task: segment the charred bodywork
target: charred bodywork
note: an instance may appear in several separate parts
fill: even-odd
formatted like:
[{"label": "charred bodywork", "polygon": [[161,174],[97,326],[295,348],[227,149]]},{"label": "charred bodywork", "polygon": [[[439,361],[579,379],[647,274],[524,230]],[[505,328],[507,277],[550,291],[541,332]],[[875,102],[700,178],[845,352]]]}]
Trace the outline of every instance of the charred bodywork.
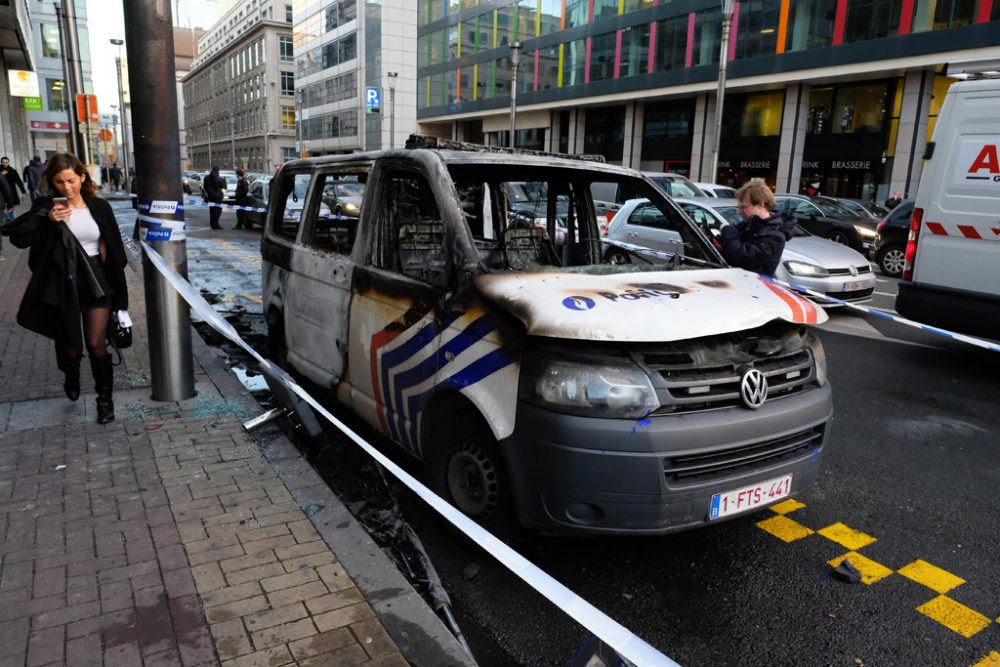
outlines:
[{"label": "charred bodywork", "polygon": [[[729,268],[687,218],[649,182],[630,170],[598,163],[537,155],[511,155],[424,149],[302,160],[286,164],[278,178],[262,243],[265,311],[276,345],[293,372],[322,387],[428,466],[429,479],[441,494],[488,527],[515,516],[526,526],[553,530],[662,533],[708,522],[717,515],[715,496],[765,480],[787,479],[782,498],[814,481],[832,407],[821,345],[803,325],[825,321],[823,310],[753,274]],[[611,183],[648,197],[680,240],[678,256],[668,265],[607,264],[590,192],[594,183]],[[362,184],[365,193],[356,217],[331,216],[322,194],[341,178]]]}]

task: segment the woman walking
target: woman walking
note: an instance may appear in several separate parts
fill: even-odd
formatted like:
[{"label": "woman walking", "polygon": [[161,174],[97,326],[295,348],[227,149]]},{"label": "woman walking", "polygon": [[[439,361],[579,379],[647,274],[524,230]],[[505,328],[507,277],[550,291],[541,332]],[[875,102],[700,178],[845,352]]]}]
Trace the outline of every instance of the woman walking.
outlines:
[{"label": "woman walking", "polygon": [[128,298],[124,269],[127,262],[124,246],[110,205],[96,194],[96,188],[83,164],[72,154],[57,154],[50,159],[40,181],[53,196],[40,197],[17,222],[35,226],[28,259],[32,275],[19,309],[17,320],[24,327],[54,340],[58,366],[65,375],[64,390],[70,401],[78,400],[80,392],[80,366],[84,344],[88,353],[97,395],[97,422],[103,424],[114,420],[112,359],[108,351],[107,335],[111,310],[127,310]]}]

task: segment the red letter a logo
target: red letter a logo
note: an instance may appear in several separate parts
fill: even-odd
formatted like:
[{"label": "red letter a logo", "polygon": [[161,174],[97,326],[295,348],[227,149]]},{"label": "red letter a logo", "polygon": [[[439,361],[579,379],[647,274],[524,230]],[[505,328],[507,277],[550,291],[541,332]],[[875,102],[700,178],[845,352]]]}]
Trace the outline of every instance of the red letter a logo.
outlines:
[{"label": "red letter a logo", "polygon": [[1000,159],[998,159],[997,145],[985,145],[973,163],[969,170],[970,175],[984,169],[991,174],[1000,174]]}]

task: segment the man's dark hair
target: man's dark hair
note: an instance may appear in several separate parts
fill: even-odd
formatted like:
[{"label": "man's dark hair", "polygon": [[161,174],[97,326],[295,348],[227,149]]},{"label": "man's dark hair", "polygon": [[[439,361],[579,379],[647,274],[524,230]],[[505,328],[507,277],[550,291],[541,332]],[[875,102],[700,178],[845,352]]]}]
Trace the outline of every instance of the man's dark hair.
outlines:
[{"label": "man's dark hair", "polygon": [[243,177],[244,175],[244,171],[241,169],[236,169],[235,172],[238,178],[239,177]]}]

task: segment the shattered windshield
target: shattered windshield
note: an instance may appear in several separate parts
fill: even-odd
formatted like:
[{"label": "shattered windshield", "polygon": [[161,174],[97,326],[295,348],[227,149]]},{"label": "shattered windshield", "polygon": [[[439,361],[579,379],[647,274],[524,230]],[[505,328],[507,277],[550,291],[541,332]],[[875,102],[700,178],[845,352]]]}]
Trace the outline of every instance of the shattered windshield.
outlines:
[{"label": "shattered windshield", "polygon": [[[591,185],[612,183],[621,189],[649,199],[662,215],[655,217],[663,228],[679,235],[681,241],[678,253],[670,253],[656,265],[656,269],[699,268],[722,265],[720,258],[679,209],[641,178],[559,167],[529,167],[494,163],[479,165],[451,165],[450,170],[458,195],[460,207],[482,263],[490,272],[522,271],[533,272],[556,271],[595,274],[649,271],[650,262],[629,250],[627,245],[603,236],[595,214],[591,190]],[[623,254],[636,260],[620,261]]]}]

